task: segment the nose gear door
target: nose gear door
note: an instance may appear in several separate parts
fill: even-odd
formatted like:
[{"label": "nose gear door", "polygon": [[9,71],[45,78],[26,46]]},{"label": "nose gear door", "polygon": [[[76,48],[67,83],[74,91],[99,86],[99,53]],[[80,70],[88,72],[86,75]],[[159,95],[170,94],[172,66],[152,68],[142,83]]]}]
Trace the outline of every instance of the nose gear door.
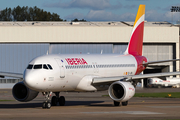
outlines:
[{"label": "nose gear door", "polygon": [[65,67],[64,62],[61,58],[61,61],[59,58],[55,58],[55,59],[58,64],[60,68],[60,78],[65,78]]}]

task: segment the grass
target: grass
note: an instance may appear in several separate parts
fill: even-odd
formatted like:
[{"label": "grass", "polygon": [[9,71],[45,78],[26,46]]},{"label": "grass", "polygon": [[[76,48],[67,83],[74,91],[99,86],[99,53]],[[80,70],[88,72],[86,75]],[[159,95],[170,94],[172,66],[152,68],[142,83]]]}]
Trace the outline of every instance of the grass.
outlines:
[{"label": "grass", "polygon": [[161,98],[180,98],[180,92],[163,92],[161,93],[135,93],[134,97],[148,97]]},{"label": "grass", "polygon": [[13,100],[0,100],[0,102],[9,101],[15,101]]},{"label": "grass", "polygon": [[[134,97],[147,97],[160,98],[180,98],[180,92],[163,92],[161,93],[135,93]],[[107,97],[110,95],[102,95],[102,97]]]}]

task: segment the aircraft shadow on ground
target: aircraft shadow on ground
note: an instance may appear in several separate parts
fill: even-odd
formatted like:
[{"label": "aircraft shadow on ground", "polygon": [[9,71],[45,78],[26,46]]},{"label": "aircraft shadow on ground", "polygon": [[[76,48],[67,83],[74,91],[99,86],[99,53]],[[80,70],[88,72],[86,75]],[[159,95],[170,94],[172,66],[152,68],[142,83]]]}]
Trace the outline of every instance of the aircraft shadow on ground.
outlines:
[{"label": "aircraft shadow on ground", "polygon": [[[113,102],[108,104],[106,103],[103,102],[105,101],[66,101],[65,107],[66,106],[81,106],[81,105],[93,107],[114,107]],[[35,103],[19,103],[15,104],[17,103],[13,104],[9,103],[9,105],[6,101],[6,103],[2,104],[4,103],[0,103],[0,109],[5,109],[20,108],[37,108],[42,107],[42,103],[41,102]],[[168,103],[170,102],[164,103],[166,102],[160,103],[161,102],[154,103],[156,102],[150,103],[146,102],[142,103],[136,102],[138,103],[130,103],[128,104],[133,106],[136,105],[159,105],[163,104],[170,105],[178,105],[179,107],[179,103]],[[60,105],[59,107],[61,107]]]},{"label": "aircraft shadow on ground", "polygon": [[67,101],[66,106],[77,106],[81,105],[90,106],[103,106],[101,107],[105,106],[104,107],[112,106],[112,104],[104,104],[104,101]]},{"label": "aircraft shadow on ground", "polygon": [[[42,107],[42,103],[24,103],[10,104],[12,103],[8,104],[7,101],[5,104],[1,103],[0,104],[0,109],[5,109],[20,108],[35,108]],[[103,101],[66,101],[65,107],[66,106],[78,106],[82,105],[89,106],[105,106],[103,107],[107,106],[105,107],[109,106],[113,106],[110,104],[99,104],[105,102]]]}]

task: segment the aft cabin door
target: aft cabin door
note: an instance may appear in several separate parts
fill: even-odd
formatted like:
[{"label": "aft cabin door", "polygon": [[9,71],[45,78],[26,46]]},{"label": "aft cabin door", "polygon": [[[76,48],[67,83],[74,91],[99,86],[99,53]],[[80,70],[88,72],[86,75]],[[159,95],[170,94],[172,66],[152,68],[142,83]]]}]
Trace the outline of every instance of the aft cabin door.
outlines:
[{"label": "aft cabin door", "polygon": [[60,68],[60,78],[65,78],[65,67],[64,62],[61,58],[61,61],[59,58],[55,58],[55,59],[58,64]]}]

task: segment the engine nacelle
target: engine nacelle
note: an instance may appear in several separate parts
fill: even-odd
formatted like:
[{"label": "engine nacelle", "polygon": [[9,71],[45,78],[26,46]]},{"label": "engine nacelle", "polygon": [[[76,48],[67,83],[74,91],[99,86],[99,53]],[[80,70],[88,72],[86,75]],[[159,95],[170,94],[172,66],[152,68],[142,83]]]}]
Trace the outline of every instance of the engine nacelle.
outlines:
[{"label": "engine nacelle", "polygon": [[135,93],[135,89],[133,85],[129,82],[126,82],[118,81],[113,83],[112,83],[109,88],[108,91],[109,95],[111,98],[112,99],[115,101],[119,102],[123,102],[127,101],[133,97]]},{"label": "engine nacelle", "polygon": [[39,92],[32,90],[25,86],[26,85],[22,82],[19,82],[15,84],[12,90],[12,93],[15,99],[21,102],[25,102],[30,101],[37,97],[37,96]]}]

